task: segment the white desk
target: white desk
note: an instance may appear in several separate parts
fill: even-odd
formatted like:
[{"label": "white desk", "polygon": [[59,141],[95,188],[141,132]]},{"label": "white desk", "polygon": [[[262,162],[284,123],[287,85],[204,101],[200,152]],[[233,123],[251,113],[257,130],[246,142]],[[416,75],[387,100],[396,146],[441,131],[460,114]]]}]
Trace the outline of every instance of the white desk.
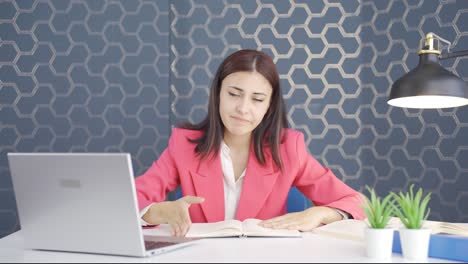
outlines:
[{"label": "white desk", "polygon": [[[364,247],[362,243],[308,233],[304,233],[304,238],[226,238],[204,239],[191,246],[149,258],[136,258],[100,255],[43,251],[24,249],[20,230],[0,240],[0,262],[128,262],[196,262],[200,263],[221,262],[275,262],[279,263],[300,262],[380,262],[372,259],[365,257]],[[391,260],[381,261],[382,262],[412,262],[404,259],[400,254],[394,254]],[[450,260],[429,258],[426,262],[455,262]]]}]

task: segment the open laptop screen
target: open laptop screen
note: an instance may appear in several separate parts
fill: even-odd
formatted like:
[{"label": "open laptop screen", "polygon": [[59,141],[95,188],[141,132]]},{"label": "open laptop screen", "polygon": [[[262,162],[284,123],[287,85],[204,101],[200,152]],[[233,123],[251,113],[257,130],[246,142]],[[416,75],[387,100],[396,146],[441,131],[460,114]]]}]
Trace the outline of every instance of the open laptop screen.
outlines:
[{"label": "open laptop screen", "polygon": [[[142,256],[147,255],[144,244],[142,230],[140,226],[133,171],[130,155],[126,153],[8,153],[8,157],[18,209],[22,235],[28,248],[93,253],[135,256]],[[181,240],[185,243],[190,240]]]}]

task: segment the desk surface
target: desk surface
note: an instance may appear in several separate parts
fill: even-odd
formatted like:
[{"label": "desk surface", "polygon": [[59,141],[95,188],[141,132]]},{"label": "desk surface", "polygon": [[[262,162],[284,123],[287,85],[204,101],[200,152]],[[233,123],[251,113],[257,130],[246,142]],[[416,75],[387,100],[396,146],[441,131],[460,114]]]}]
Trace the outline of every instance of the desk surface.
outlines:
[{"label": "desk surface", "polygon": [[[128,262],[197,262],[201,263],[220,262],[275,262],[279,263],[298,262],[376,262],[376,260],[365,257],[364,243],[307,233],[301,238],[225,238],[203,239],[191,246],[169,252],[149,258],[139,258],[99,255],[44,251],[24,249],[21,231],[0,239],[0,262]],[[391,259],[384,262],[411,262],[406,260],[399,254],[394,254]],[[450,260],[429,258],[426,262],[455,262]]]}]

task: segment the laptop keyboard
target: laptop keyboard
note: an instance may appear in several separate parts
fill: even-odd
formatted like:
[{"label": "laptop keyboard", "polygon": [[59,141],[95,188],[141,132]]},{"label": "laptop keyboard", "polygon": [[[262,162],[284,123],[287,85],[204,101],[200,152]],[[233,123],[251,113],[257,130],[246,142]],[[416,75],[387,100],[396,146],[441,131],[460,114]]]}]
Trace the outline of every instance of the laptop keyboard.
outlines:
[{"label": "laptop keyboard", "polygon": [[146,250],[150,250],[157,249],[163,247],[165,247],[177,244],[178,243],[173,242],[159,241],[146,241],[146,240],[144,241]]}]

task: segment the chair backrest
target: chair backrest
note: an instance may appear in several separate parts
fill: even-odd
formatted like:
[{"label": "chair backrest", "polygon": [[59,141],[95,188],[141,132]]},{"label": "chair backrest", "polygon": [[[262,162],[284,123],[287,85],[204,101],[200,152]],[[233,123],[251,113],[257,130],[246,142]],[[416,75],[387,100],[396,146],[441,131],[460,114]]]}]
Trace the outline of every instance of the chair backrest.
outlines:
[{"label": "chair backrest", "polygon": [[[289,193],[288,197],[287,206],[287,210],[289,213],[302,211],[308,208],[312,205],[311,201],[300,192],[296,187],[292,187]],[[169,193],[168,199],[171,200],[176,200],[182,197],[182,195],[180,187],[177,188],[177,189],[170,194]]]},{"label": "chair backrest", "polygon": [[289,213],[302,211],[312,206],[313,205],[310,200],[301,193],[296,187],[292,187],[290,190],[288,197],[287,205],[287,209]]}]

